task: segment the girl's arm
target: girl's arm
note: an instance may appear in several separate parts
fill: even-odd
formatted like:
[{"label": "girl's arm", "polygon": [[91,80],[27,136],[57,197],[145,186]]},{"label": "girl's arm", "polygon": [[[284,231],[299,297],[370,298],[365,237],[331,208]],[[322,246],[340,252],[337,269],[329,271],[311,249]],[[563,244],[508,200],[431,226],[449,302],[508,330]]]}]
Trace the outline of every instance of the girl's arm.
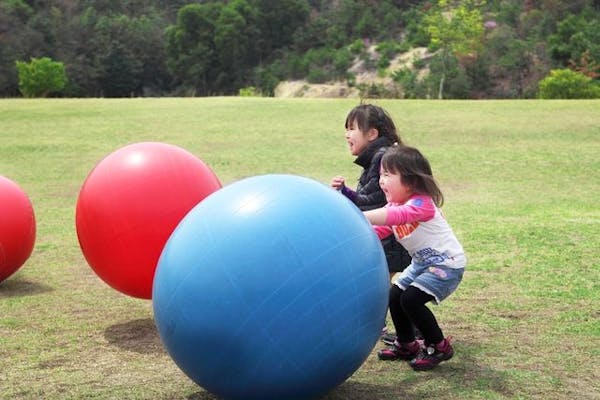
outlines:
[{"label": "girl's arm", "polygon": [[390,226],[385,225],[385,221],[387,218],[387,207],[383,207],[385,208],[380,208],[363,212],[368,221],[373,225],[373,228],[379,239],[381,240],[393,234],[393,232]]},{"label": "girl's arm", "polygon": [[387,224],[386,223],[388,212],[388,207],[384,207],[380,208],[362,212],[372,225],[382,226]]},{"label": "girl's arm", "polygon": [[401,225],[416,222],[427,221],[434,217],[435,213],[435,206],[431,198],[427,196],[417,195],[412,197],[409,201],[404,204],[389,204],[384,207],[364,212],[365,217],[374,225],[384,225],[388,226]]},{"label": "girl's arm", "polygon": [[392,235],[393,233],[391,227],[383,225],[374,225],[373,228],[379,239],[382,240],[387,237]]},{"label": "girl's arm", "polygon": [[356,200],[356,192],[353,190],[344,185],[344,186],[341,187],[341,193],[351,201],[356,204],[355,198]]},{"label": "girl's arm", "polygon": [[351,201],[356,204],[356,201],[355,201],[357,194],[355,191],[349,188],[345,184],[345,178],[342,176],[336,176],[331,180],[330,186],[334,189],[339,191],[346,197]]},{"label": "girl's arm", "polygon": [[385,204],[385,195],[379,186],[379,176],[374,176],[367,182],[363,185],[360,192],[355,192],[352,201],[360,208],[371,208],[374,206]]}]

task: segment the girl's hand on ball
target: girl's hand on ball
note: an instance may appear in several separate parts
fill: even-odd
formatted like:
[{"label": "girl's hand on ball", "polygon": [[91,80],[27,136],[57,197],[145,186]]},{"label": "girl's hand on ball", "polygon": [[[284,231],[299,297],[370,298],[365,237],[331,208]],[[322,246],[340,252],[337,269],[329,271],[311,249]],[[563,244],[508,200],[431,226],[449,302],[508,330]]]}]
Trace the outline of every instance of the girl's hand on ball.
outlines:
[{"label": "girl's hand on ball", "polygon": [[345,185],[345,178],[341,176],[337,176],[333,178],[331,183],[331,187],[337,190],[341,190]]}]

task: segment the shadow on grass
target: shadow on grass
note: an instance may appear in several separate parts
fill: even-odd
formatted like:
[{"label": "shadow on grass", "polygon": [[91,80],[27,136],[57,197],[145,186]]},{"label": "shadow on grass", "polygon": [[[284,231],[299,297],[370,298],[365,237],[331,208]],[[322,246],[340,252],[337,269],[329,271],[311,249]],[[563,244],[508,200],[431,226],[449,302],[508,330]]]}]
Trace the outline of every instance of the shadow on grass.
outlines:
[{"label": "shadow on grass", "polygon": [[154,321],[150,318],[144,318],[113,325],[106,329],[104,335],[108,342],[118,347],[123,350],[130,351],[142,354],[161,353],[165,351],[160,340]]},{"label": "shadow on grass", "polygon": [[0,283],[0,298],[18,297],[23,296],[35,295],[52,291],[54,290],[52,287],[39,283],[16,278],[8,278]]},{"label": "shadow on grass", "polygon": [[[323,397],[319,398],[321,400],[350,400],[367,399],[371,400],[376,399],[390,398],[395,400],[402,397],[397,397],[398,393],[403,394],[403,392],[399,392],[387,386],[381,386],[359,382],[347,381],[336,388],[331,392]],[[186,397],[187,400],[220,400],[222,399],[206,391],[199,391]],[[382,394],[387,395],[382,397]]]},{"label": "shadow on grass", "polygon": [[[324,396],[315,400],[391,400],[406,399],[421,400],[455,398],[460,398],[460,393],[477,392],[476,386],[482,389],[480,384],[472,384],[479,379],[486,380],[490,378],[487,372],[482,376],[475,371],[469,371],[475,374],[465,382],[461,377],[456,375],[456,369],[447,369],[441,372],[441,366],[436,372],[422,373],[417,373],[408,380],[391,381],[385,384],[378,384],[361,382],[349,380],[343,383]],[[187,400],[221,400],[220,398],[206,391],[199,391],[186,397]],[[497,390],[502,398],[511,398],[511,395],[502,390]],[[443,379],[447,383],[443,385],[435,385],[435,379]],[[448,383],[455,388],[448,390]]]},{"label": "shadow on grass", "polygon": [[[415,400],[438,399],[455,398],[477,396],[482,393],[495,393],[501,398],[513,398],[515,394],[514,387],[507,373],[479,364],[477,359],[468,348],[477,344],[470,343],[460,351],[454,359],[439,366],[432,371],[424,372],[413,372],[408,365],[398,362],[390,362],[390,368],[406,368],[408,372],[397,379],[382,384],[356,381],[351,379],[343,383],[324,396],[319,400],[394,400],[408,398]],[[124,350],[147,354],[165,352],[152,318],[145,318],[114,325],[106,329],[105,336],[108,341]],[[203,390],[187,395],[186,400],[221,400],[216,396]]]},{"label": "shadow on grass", "polygon": [[[407,391],[398,390],[397,386],[392,383],[389,385],[378,385],[352,381],[347,381],[336,388],[326,395],[316,400],[355,400],[392,399],[396,400],[402,398],[420,398],[418,397],[409,397]],[[199,391],[186,397],[187,400],[220,400],[222,399],[206,391]],[[426,395],[423,399],[428,398]]]},{"label": "shadow on grass", "polygon": [[462,344],[456,357],[448,363],[444,363],[434,370],[428,373],[421,373],[427,379],[433,379],[435,374],[443,377],[455,393],[472,393],[493,392],[504,398],[513,398],[515,394],[514,391],[514,380],[510,378],[507,372],[494,370],[492,367],[480,364],[478,359],[473,355],[473,350],[480,346],[476,343],[471,342]]},{"label": "shadow on grass", "polygon": [[334,389],[320,400],[392,400],[408,398],[415,400],[458,398],[465,396],[470,398],[479,397],[482,393],[488,396],[497,396],[501,398],[515,398],[514,382],[506,372],[495,370],[488,366],[480,364],[477,359],[468,348],[478,346],[474,343],[470,343],[465,347],[464,344],[453,360],[442,364],[433,370],[426,372],[413,372],[406,363],[398,362],[389,363],[390,368],[399,368],[404,369],[398,379],[383,383],[372,383],[349,380]]},{"label": "shadow on grass", "polygon": [[208,392],[203,391],[199,391],[199,392],[194,393],[186,397],[187,400],[221,400],[220,398]]},{"label": "shadow on grass", "polygon": [[381,385],[349,380],[340,385],[320,399],[323,400],[350,400],[395,399],[410,398],[405,391],[401,390],[401,386],[393,382],[389,382],[389,384]]}]

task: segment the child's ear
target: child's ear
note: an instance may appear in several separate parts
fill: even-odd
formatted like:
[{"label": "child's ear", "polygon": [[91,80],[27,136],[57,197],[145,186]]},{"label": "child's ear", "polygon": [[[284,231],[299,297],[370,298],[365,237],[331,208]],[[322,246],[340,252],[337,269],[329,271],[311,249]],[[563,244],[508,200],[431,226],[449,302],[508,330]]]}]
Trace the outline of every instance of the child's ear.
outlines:
[{"label": "child's ear", "polygon": [[377,129],[375,128],[370,128],[367,133],[367,139],[368,141],[372,141],[378,138],[379,137],[379,133]]}]

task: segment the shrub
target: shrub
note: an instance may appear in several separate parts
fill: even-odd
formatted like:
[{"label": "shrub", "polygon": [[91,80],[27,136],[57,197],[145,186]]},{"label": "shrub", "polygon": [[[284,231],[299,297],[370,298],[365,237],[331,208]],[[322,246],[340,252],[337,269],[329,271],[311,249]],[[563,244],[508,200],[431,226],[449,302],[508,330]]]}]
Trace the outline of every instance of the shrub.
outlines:
[{"label": "shrub", "polygon": [[334,55],[333,64],[334,69],[335,73],[338,77],[344,77],[347,75],[347,71],[350,67],[353,60],[352,53],[346,48],[341,48],[336,51]]},{"label": "shrub", "polygon": [[395,41],[383,41],[376,46],[376,51],[380,54],[382,58],[385,57],[389,59],[393,58],[396,54],[400,52],[400,44]]},{"label": "shrub", "polygon": [[257,90],[254,86],[250,86],[248,87],[240,88],[239,91],[239,96],[242,97],[256,97],[260,95]]},{"label": "shrub", "polygon": [[539,88],[538,97],[542,99],[581,99],[600,98],[600,86],[590,78],[579,72],[568,69],[551,70],[549,75],[539,82]]},{"label": "shrub", "polygon": [[359,91],[359,95],[362,100],[367,99],[381,99],[386,98],[390,99],[401,98],[401,92],[400,88],[395,85],[391,87],[387,87],[382,84],[373,84],[362,83],[355,86]]},{"label": "shrub", "polygon": [[24,97],[46,97],[51,93],[60,92],[65,86],[67,82],[67,77],[63,63],[54,61],[46,56],[39,59],[32,57],[29,63],[21,61],[16,61],[16,66],[18,71],[19,83],[19,89]]},{"label": "shrub", "polygon": [[382,55],[377,62],[377,67],[378,75],[381,76],[385,76],[386,69],[390,66],[391,62],[388,56]]},{"label": "shrub", "polygon": [[366,50],[366,47],[362,39],[356,39],[349,47],[350,52],[355,55],[359,55]]},{"label": "shrub", "polygon": [[419,98],[421,93],[419,93],[420,86],[422,86],[419,81],[417,72],[410,69],[410,68],[405,67],[395,71],[392,75],[393,80],[398,83],[399,83],[402,88],[403,94],[403,98],[407,98],[412,99]]},{"label": "shrub", "polygon": [[306,78],[309,83],[314,84],[319,84],[324,83],[331,79],[331,75],[329,73],[325,68],[318,66],[311,66],[310,70]]},{"label": "shrub", "polygon": [[266,68],[261,67],[257,67],[253,72],[253,80],[258,91],[261,95],[268,96],[273,96],[276,88],[279,83],[282,79],[281,63],[275,63]]}]

